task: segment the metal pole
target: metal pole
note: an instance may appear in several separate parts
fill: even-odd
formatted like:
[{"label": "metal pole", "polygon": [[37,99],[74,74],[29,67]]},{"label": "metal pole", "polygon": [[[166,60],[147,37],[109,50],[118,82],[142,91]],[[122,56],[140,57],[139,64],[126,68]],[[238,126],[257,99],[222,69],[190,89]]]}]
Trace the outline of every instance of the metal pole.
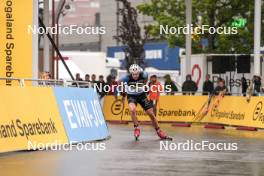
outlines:
[{"label": "metal pole", "polygon": [[45,34],[47,32],[47,38],[48,37],[50,41],[58,56],[58,59],[61,59],[62,62],[70,76],[73,81],[74,79],[74,77],[71,72],[69,68],[63,58],[59,50],[54,41],[49,33],[50,32],[48,32],[46,31],[46,27],[40,18],[39,17],[39,22],[40,26],[42,26],[45,30]]},{"label": "metal pole", "polygon": [[[50,52],[49,41],[48,37],[44,35],[44,71],[50,72]],[[49,26],[49,1],[45,0],[47,1],[44,1],[44,24],[47,26]]]},{"label": "metal pole", "polygon": [[[102,49],[102,35],[100,34],[98,34],[99,41],[98,48],[99,53]],[[101,27],[101,26],[102,25],[98,26]]]},{"label": "metal pole", "polygon": [[[191,49],[192,43],[191,32],[192,16],[192,0],[185,0],[186,14],[186,26],[189,28],[188,33],[186,36],[186,49],[185,66],[186,72],[185,74],[191,74],[191,59],[192,47]],[[186,75],[182,75],[184,76]]]},{"label": "metal pole", "polygon": [[[39,48],[38,43],[39,38],[38,34],[32,34],[32,78],[36,79],[37,77],[38,79],[39,71],[39,52],[38,54]],[[33,1],[33,18],[32,25],[34,26],[38,26],[39,7],[38,1]]]},{"label": "metal pole", "polygon": [[[52,73],[50,74],[52,74],[52,78],[55,78],[55,59],[54,61],[55,55],[55,50],[53,46],[52,49],[52,54],[51,63],[52,61],[51,66],[52,68],[51,69]],[[55,0],[52,0],[52,27],[55,27]],[[54,42],[55,39],[55,34],[52,34],[52,38]]]},{"label": "metal pole", "polygon": [[260,48],[261,30],[261,0],[255,0],[255,8],[254,25],[254,74],[257,75],[261,75],[260,64]]},{"label": "metal pole", "polygon": [[[61,0],[59,3],[57,12],[56,17],[57,32],[58,30],[59,32],[59,23],[60,17],[62,13],[63,8],[66,2],[66,0]],[[56,79],[59,79],[59,62],[58,53],[56,56]],[[59,34],[60,33],[56,34],[56,44],[59,50]]]}]

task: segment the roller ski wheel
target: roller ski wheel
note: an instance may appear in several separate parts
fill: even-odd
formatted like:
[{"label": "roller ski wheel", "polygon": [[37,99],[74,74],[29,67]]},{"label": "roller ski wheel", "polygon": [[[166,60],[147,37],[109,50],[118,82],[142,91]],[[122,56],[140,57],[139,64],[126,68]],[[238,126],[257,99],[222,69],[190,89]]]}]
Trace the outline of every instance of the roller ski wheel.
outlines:
[{"label": "roller ski wheel", "polygon": [[169,141],[173,140],[173,138],[168,136],[165,132],[160,129],[159,129],[156,131],[158,136],[159,136],[160,140],[171,140]]},{"label": "roller ski wheel", "polygon": [[160,138],[160,140],[168,141],[172,141],[173,139],[174,138],[168,136],[164,138]]},{"label": "roller ski wheel", "polygon": [[140,140],[139,139],[140,133],[140,128],[136,127],[134,130],[134,136],[136,141]]}]

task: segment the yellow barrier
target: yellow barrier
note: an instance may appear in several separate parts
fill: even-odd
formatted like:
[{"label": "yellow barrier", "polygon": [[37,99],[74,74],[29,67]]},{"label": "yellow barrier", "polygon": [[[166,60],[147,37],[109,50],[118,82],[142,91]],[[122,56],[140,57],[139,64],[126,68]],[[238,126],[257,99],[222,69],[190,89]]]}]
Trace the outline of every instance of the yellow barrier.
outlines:
[{"label": "yellow barrier", "polygon": [[227,96],[223,98],[218,107],[212,109],[203,120],[204,122],[217,123],[228,125],[246,126],[260,128],[264,128],[264,107],[263,109],[264,98],[262,97],[252,97],[250,101],[251,102],[247,102],[245,97],[235,97]]},{"label": "yellow barrier", "polygon": [[[263,106],[264,102],[264,97],[252,97],[250,102],[246,102],[246,98],[242,97],[230,96],[226,96],[219,100],[218,97],[212,99],[210,105],[209,112],[205,116],[201,118],[199,122],[208,123],[215,123],[228,125],[247,126],[259,128],[264,128],[264,110]],[[208,101],[208,96],[161,96],[158,107],[157,116],[158,120],[162,122],[196,122],[197,113],[201,110],[202,106]],[[104,107],[103,107],[106,120],[117,120],[132,121],[128,109],[127,100],[123,106],[121,101],[115,102],[114,96],[106,96],[104,103]],[[146,115],[142,109],[138,105],[137,112],[140,121],[148,121],[150,120]]]},{"label": "yellow barrier", "polygon": [[1,99],[0,104],[0,152],[12,151],[17,150],[26,150],[36,144],[56,143],[57,142],[63,144],[68,142],[61,117],[59,111],[53,91],[51,88],[24,87],[25,88],[17,87],[0,87],[0,95]]},{"label": "yellow barrier", "polygon": [[[28,32],[28,26],[33,26],[33,0],[1,0],[0,3],[0,51],[0,77],[15,78],[32,78],[32,34]],[[19,84],[10,80],[6,80],[5,83],[1,81],[0,85],[9,85],[7,86],[15,85]]]}]

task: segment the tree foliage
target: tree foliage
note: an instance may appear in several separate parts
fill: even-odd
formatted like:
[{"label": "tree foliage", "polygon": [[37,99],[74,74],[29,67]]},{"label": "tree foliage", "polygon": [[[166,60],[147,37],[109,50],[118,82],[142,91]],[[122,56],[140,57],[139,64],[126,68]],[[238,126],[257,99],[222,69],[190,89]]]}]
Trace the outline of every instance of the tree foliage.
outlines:
[{"label": "tree foliage", "polygon": [[114,36],[115,39],[121,42],[125,47],[124,51],[125,53],[125,58],[127,71],[130,65],[135,63],[139,65],[144,68],[145,64],[144,60],[145,56],[144,45],[147,38],[147,34],[146,32],[144,37],[141,36],[141,29],[139,25],[138,24],[137,18],[138,16],[137,11],[133,6],[132,8],[131,3],[126,0],[115,0],[122,3],[123,7],[119,10],[119,14],[120,14],[122,18],[121,23],[118,28],[119,32],[119,36]]},{"label": "tree foliage", "polygon": [[[197,17],[202,16],[202,25],[208,25],[211,27],[230,27],[232,23],[235,19],[242,18],[246,19],[247,22],[245,28],[238,28],[238,34],[226,35],[228,34],[214,34],[214,35],[207,33],[199,35],[199,40],[193,40],[192,48],[194,53],[204,52],[217,53],[253,53],[254,31],[254,0],[192,0],[193,5],[192,10],[192,24],[197,25]],[[151,36],[158,40],[162,39],[167,40],[170,46],[176,46],[184,47],[185,43],[185,34],[175,35],[168,35],[164,34],[160,35],[160,25],[174,27],[185,26],[185,0],[151,0],[151,3],[142,4],[137,7],[140,12],[141,13],[152,17],[157,23],[147,26]],[[201,47],[201,39],[205,39],[208,41],[208,45],[205,49]],[[264,8],[262,11],[262,19],[264,19]],[[262,37],[262,45],[264,42],[264,37]],[[264,31],[262,27],[262,34]]]}]

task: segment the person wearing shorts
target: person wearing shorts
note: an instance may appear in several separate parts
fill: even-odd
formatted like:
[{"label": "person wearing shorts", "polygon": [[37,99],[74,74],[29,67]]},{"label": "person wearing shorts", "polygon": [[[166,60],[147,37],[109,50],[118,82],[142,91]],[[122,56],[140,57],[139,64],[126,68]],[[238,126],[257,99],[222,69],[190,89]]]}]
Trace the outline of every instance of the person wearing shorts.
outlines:
[{"label": "person wearing shorts", "polygon": [[[128,105],[129,109],[131,113],[131,117],[134,124],[134,135],[137,141],[140,135],[140,131],[138,119],[136,113],[136,106],[139,104],[145,111],[148,116],[149,116],[156,131],[158,136],[162,139],[167,139],[168,137],[165,132],[163,132],[160,128],[155,115],[153,108],[153,102],[148,99],[147,95],[148,91],[147,93],[144,88],[148,80],[148,74],[145,72],[143,70],[140,66],[136,64],[132,64],[129,69],[129,73],[120,80],[119,79],[119,84],[123,83],[125,86],[125,91],[127,95]],[[124,102],[124,95],[122,101]],[[117,101],[117,96],[116,99]]]}]

